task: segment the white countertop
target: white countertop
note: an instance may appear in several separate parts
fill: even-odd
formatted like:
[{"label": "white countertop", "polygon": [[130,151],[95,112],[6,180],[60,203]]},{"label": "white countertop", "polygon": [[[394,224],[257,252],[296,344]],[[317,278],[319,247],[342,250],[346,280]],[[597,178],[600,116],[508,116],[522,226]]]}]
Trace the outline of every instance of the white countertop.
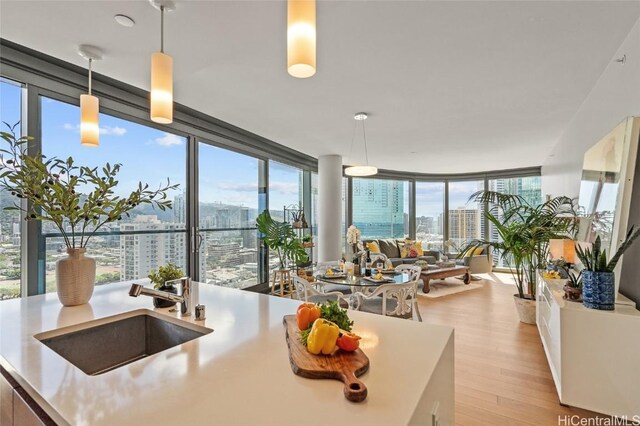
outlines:
[{"label": "white countertop", "polygon": [[[408,424],[448,342],[453,339],[453,328],[350,311],[349,315],[355,321],[354,332],[362,336],[361,346],[370,359],[370,370],[359,378],[368,386],[368,398],[362,403],[351,403],[344,398],[342,382],[332,380],[312,380],[295,376],[290,367],[282,317],[294,313],[300,302],[243,291],[194,283],[194,302],[206,305],[207,321],[196,323],[214,329],[213,333],[97,376],[88,376],[32,336],[41,332],[142,308],[152,309],[152,299],[146,296],[128,297],[129,282],[97,286],[90,304],[68,308],[62,307],[54,293],[0,302],[0,363],[57,423],[80,425],[128,425],[161,424],[190,425],[217,424],[309,424],[337,422],[341,424]],[[165,308],[154,310],[172,316]]]}]

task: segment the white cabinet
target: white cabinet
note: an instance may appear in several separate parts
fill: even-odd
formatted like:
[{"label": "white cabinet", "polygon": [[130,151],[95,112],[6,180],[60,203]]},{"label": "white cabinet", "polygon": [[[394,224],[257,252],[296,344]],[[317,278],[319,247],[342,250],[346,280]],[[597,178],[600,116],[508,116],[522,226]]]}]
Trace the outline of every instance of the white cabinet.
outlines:
[{"label": "white cabinet", "polygon": [[615,311],[603,311],[587,309],[582,304],[563,300],[562,284],[557,282],[546,282],[540,278],[537,291],[537,324],[560,400],[563,404],[582,408],[609,415],[631,417],[640,413],[640,370],[638,362],[640,351],[640,313],[629,300],[620,295]]},{"label": "white cabinet", "polygon": [[[20,388],[13,390],[13,421],[15,426],[46,426],[46,424],[38,415],[30,405],[21,395]],[[30,404],[33,404],[32,400]]]}]

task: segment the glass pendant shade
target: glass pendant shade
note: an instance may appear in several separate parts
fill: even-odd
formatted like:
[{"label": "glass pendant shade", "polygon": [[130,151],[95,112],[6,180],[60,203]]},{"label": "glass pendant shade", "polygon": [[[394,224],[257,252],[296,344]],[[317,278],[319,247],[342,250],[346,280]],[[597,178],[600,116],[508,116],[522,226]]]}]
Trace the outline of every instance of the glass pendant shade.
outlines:
[{"label": "glass pendant shade", "polygon": [[150,117],[152,121],[163,124],[167,124],[172,123],[173,119],[173,58],[166,54],[161,52],[154,52],[151,58],[151,83],[150,106]]},{"label": "glass pendant shade", "polygon": [[287,47],[288,67],[288,73],[294,77],[301,78],[307,78],[313,76],[316,71],[316,4],[315,0],[288,0],[288,7]]},{"label": "glass pendant shade", "polygon": [[378,171],[377,167],[373,166],[353,166],[345,168],[344,174],[348,176],[360,177],[376,175]]},{"label": "glass pendant shade", "polygon": [[85,94],[80,96],[81,124],[80,123],[81,145],[98,147],[99,143],[99,99],[91,95]]}]

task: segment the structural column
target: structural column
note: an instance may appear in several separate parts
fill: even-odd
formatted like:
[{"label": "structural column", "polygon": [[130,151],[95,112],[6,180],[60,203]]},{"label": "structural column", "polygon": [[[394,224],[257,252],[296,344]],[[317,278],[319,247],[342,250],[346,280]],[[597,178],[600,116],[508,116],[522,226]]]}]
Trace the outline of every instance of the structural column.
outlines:
[{"label": "structural column", "polygon": [[342,234],[341,224],[342,204],[342,157],[338,155],[326,155],[318,157],[318,245],[318,261],[323,262],[335,260],[340,260],[342,253],[342,246],[341,242]]}]

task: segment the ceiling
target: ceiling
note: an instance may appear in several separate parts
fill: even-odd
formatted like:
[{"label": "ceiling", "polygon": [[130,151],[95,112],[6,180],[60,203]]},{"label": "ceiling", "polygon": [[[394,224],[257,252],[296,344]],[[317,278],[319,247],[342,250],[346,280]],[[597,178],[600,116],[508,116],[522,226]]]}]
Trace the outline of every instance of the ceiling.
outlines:
[{"label": "ceiling", "polygon": [[[366,128],[370,163],[381,168],[422,173],[460,173],[541,165],[640,15],[640,1],[319,1],[317,7],[318,43],[317,74],[307,80],[290,77],[286,70],[286,1],[179,1],[177,10],[166,15],[165,51],[174,57],[175,101],[310,155],[342,154],[345,164],[363,163],[362,133],[357,133],[352,149],[355,111],[369,112]],[[150,54],[159,48],[159,13],[145,1],[4,1],[0,2],[0,37],[84,67],[86,63],[76,54],[77,44],[92,44],[105,49],[105,59],[95,65],[95,71],[148,90]],[[118,13],[129,15],[137,22],[133,28],[120,27],[112,17]]]}]

